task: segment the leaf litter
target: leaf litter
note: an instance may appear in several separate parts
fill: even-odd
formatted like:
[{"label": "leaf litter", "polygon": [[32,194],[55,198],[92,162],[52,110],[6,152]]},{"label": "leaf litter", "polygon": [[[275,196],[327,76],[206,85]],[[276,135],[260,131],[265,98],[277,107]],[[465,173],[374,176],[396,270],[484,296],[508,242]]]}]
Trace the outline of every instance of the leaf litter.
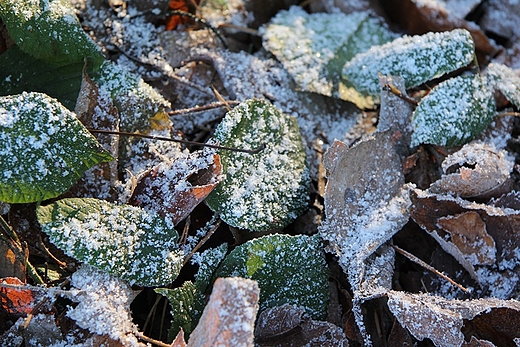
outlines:
[{"label": "leaf litter", "polygon": [[[479,180],[484,195],[462,194],[444,182],[444,192],[422,191],[404,182],[403,161],[418,148],[410,148],[408,140],[411,129],[411,108],[398,102],[398,112],[385,99],[390,93],[380,90],[385,84],[398,85],[408,82],[391,79],[381,83],[377,75],[375,98],[382,100],[380,128],[370,137],[350,133],[355,123],[369,114],[341,101],[298,90],[281,64],[261,50],[253,55],[245,52],[233,53],[211,45],[215,38],[210,35],[201,35],[202,45],[210,48],[195,48],[190,57],[205,57],[213,66],[224,87],[221,91],[234,99],[267,98],[284,113],[296,117],[303,134],[313,179],[318,179],[316,157],[311,145],[317,137],[325,141],[325,148],[334,143],[327,153],[329,181],[325,197],[325,221],[319,229],[323,237],[329,241],[327,249],[336,255],[346,274],[336,278],[343,292],[351,291],[351,297],[345,296],[343,314],[353,313],[357,320],[346,325],[346,329],[359,329],[361,338],[349,333],[350,342],[374,345],[378,338],[374,332],[385,327],[372,320],[375,304],[388,297],[383,307],[397,323],[393,326],[410,341],[440,345],[459,345],[465,341],[475,340],[474,333],[463,327],[471,327],[480,332],[479,339],[492,341],[496,346],[510,343],[519,336],[504,331],[515,325],[518,315],[512,298],[516,298],[518,278],[515,261],[518,257],[518,245],[515,230],[518,199],[513,192],[502,197],[501,189],[516,172],[511,173],[511,160],[506,153],[511,147],[480,151],[475,162],[469,153],[480,148],[468,146],[458,153],[456,148],[439,148],[416,143],[440,174],[444,172],[443,182],[472,177]],[[390,244],[411,225],[420,225],[427,232],[413,237],[422,238],[430,245],[439,244],[449,252],[474,279],[475,292],[493,303],[480,305],[478,300],[458,301],[442,297],[441,290],[423,294],[395,290],[399,280],[398,261]],[[158,133],[151,121],[167,103],[155,94],[141,93],[141,97],[153,101],[142,104],[129,97],[129,104],[119,97],[137,86],[139,90],[148,89],[144,84],[114,65],[106,67],[113,77],[92,76],[94,80],[113,97],[124,125],[130,131]],[[176,145],[156,145],[151,141],[127,142],[119,159],[132,173],[144,176],[154,168],[189,157]],[[134,24],[138,27],[145,22],[131,6],[115,11],[126,27],[116,35],[122,34]],[[122,54],[117,62],[145,76],[144,67]],[[188,92],[194,99],[179,101],[179,104],[207,100],[208,94],[197,89]],[[492,329],[504,328],[503,338],[490,332],[489,318],[498,322]],[[158,29],[146,24],[138,38]],[[144,60],[146,49],[157,49],[143,44],[144,51],[134,50]],[[167,137],[172,135],[172,125],[160,129]],[[219,248],[213,262],[218,263],[225,255]],[[123,76],[121,88],[112,83],[116,76]],[[392,113],[402,117],[396,126],[392,121]],[[207,260],[194,255],[203,269]],[[203,271],[210,275],[218,264],[214,264]],[[499,164],[488,177],[488,165]],[[106,17],[113,18],[114,12],[102,10]],[[189,66],[172,71],[189,73]],[[445,151],[451,153],[444,166],[440,165],[446,155]],[[244,340],[244,345],[252,345],[252,336]],[[196,128],[197,117],[192,117],[192,129]],[[296,311],[290,314],[298,321],[300,314]],[[333,141],[335,136],[344,140],[344,144]],[[488,333],[479,330],[485,322]],[[244,318],[244,313],[235,313],[236,318]],[[225,304],[219,314],[229,310]],[[319,327],[331,323],[315,322]],[[507,320],[498,318],[503,311]],[[141,44],[135,40],[128,47]],[[432,206],[441,206],[441,212]],[[461,299],[461,293],[452,295]],[[338,331],[328,325],[329,331]],[[306,332],[314,329],[307,325]],[[418,169],[412,165],[407,170]],[[194,212],[191,217],[201,216]]]}]

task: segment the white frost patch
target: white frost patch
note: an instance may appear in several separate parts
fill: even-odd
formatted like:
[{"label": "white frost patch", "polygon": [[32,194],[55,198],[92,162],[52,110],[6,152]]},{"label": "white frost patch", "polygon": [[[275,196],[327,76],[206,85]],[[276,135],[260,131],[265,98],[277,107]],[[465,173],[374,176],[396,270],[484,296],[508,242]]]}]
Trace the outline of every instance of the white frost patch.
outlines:
[{"label": "white frost patch", "polygon": [[71,277],[71,285],[81,291],[72,300],[79,302],[78,306],[69,310],[66,315],[75,321],[82,328],[99,335],[108,335],[113,339],[121,342],[124,346],[131,347],[144,347],[146,345],[138,341],[134,334],[138,330],[136,325],[132,323],[132,319],[130,309],[130,305],[136,294],[127,283],[117,278],[83,264]]}]

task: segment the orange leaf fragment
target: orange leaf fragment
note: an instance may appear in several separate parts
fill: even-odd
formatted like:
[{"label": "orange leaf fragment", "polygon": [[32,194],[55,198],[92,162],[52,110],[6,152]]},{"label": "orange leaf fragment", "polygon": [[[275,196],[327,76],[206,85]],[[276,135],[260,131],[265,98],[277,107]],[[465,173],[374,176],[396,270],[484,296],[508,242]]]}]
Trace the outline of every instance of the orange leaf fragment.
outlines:
[{"label": "orange leaf fragment", "polygon": [[[167,18],[165,26],[167,31],[168,30],[174,30],[179,24],[183,24],[187,23],[188,19],[187,17],[183,17],[179,15],[172,15]],[[183,0],[171,0],[169,4],[169,9],[174,11],[176,10],[181,11],[188,12],[189,8],[188,9],[187,1]]]},{"label": "orange leaf fragment", "polygon": [[[21,289],[10,287],[0,287],[0,306],[6,311],[10,314],[27,314],[31,313],[35,305],[35,298],[32,291],[27,289]],[[9,284],[17,286],[22,286],[25,284],[16,277],[8,277],[0,279],[0,284]]]}]

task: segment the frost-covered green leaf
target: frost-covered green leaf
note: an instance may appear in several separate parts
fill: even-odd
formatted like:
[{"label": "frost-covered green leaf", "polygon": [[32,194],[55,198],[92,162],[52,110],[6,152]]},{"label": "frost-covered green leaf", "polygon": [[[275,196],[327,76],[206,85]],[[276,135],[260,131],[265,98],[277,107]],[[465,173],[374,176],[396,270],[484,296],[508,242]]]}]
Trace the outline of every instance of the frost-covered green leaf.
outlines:
[{"label": "frost-covered green leaf", "polygon": [[254,149],[265,143],[265,148],[260,153],[252,154],[227,151],[219,151],[222,166],[225,177],[206,199],[208,206],[220,215],[225,222],[235,227],[257,231],[261,231],[284,227],[294,220],[306,206],[310,181],[308,169],[305,164],[305,152],[296,118],[284,115],[266,100],[252,99],[241,104],[227,114],[216,130],[214,138],[220,145],[245,149]]},{"label": "frost-covered green leaf", "polygon": [[24,93],[17,95],[0,97],[0,162],[0,201],[16,203],[36,202],[55,197],[68,190],[81,176],[89,168],[101,162],[114,160],[110,154],[102,148],[96,140],[77,119],[75,115],[64,107],[56,100],[40,93]]},{"label": "frost-covered green leaf", "polygon": [[43,231],[49,236],[51,242],[61,249],[68,255],[97,268],[133,283],[145,286],[159,286],[171,283],[177,276],[180,270],[183,258],[183,252],[176,245],[178,235],[176,231],[167,227],[163,219],[158,216],[151,215],[140,208],[132,206],[112,204],[102,200],[87,198],[81,199],[63,199],[47,206],[39,206],[36,212]]},{"label": "frost-covered green leaf", "polygon": [[482,132],[491,122],[495,113],[495,103],[491,92],[485,88],[479,75],[473,76],[461,76],[446,80],[434,88],[420,103],[414,112],[412,121],[414,130],[411,146],[415,146],[424,143],[445,146],[456,146],[465,144]]},{"label": "frost-covered green leaf", "polygon": [[99,65],[104,59],[98,47],[83,30],[73,8],[68,0],[1,0],[0,5],[0,16],[5,24],[10,35],[18,46],[24,51],[39,59],[57,63],[62,61],[81,62],[86,58],[92,58],[95,65]]},{"label": "frost-covered green leaf", "polygon": [[356,12],[348,15],[341,13],[319,13],[309,14],[297,5],[286,11],[280,11],[263,30],[263,44],[265,48],[273,53],[288,71],[301,89],[326,95],[343,97],[338,90],[341,82],[341,71],[345,63],[357,54],[368,50],[371,46],[384,44],[395,37],[377,19],[370,17],[367,12]]},{"label": "frost-covered green leaf", "polygon": [[520,108],[520,77],[516,71],[502,64],[496,63],[492,63],[488,65],[486,76],[488,81],[492,88],[497,89],[512,103],[516,106]]},{"label": "frost-covered green leaf", "polygon": [[242,277],[257,280],[260,288],[260,311],[285,304],[291,304],[304,307],[311,316],[316,319],[325,319],[329,297],[328,280],[328,270],[319,236],[308,236],[304,235],[294,236],[274,234],[249,241],[235,248],[222,262],[214,277]]},{"label": "frost-covered green leaf", "polygon": [[361,107],[372,108],[379,100],[380,89],[379,74],[404,77],[406,88],[414,87],[470,64],[474,57],[474,43],[469,32],[463,29],[457,29],[448,32],[432,33],[411,37],[406,36],[380,46],[372,47],[369,51],[357,55],[343,66],[342,76],[346,81],[347,89],[343,92],[348,96],[348,100],[352,101]]},{"label": "frost-covered green leaf", "polygon": [[188,281],[181,287],[172,289],[164,288],[159,288],[155,289],[155,292],[164,296],[168,299],[171,308],[172,318],[171,326],[168,332],[168,341],[173,341],[182,327],[185,334],[190,334],[195,327],[196,322],[193,322],[193,307],[195,300],[196,290],[195,286],[192,282]]}]

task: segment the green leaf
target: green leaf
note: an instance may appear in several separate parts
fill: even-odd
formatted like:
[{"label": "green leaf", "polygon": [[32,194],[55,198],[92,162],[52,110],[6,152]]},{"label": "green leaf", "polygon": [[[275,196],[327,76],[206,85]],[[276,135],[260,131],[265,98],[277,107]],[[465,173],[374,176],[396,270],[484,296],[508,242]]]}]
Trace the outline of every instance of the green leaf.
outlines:
[{"label": "green leaf", "polygon": [[171,326],[168,331],[168,341],[173,341],[182,327],[185,334],[189,335],[195,327],[196,322],[194,322],[192,317],[193,311],[193,307],[195,300],[196,290],[195,286],[192,282],[188,281],[183,284],[182,287],[172,289],[160,288],[155,289],[155,292],[164,296],[168,299],[171,308],[172,318]]},{"label": "green leaf", "polygon": [[315,92],[329,96],[343,97],[338,90],[341,83],[341,71],[345,63],[358,53],[368,50],[371,46],[386,43],[395,37],[386,28],[382,26],[379,20],[371,17],[365,12],[357,12],[347,15],[340,13],[319,13],[309,14],[297,5],[286,11],[280,11],[263,30],[263,46],[276,56],[294,79],[300,88],[306,91]]},{"label": "green leaf", "polygon": [[380,89],[379,74],[404,77],[406,88],[410,88],[419,85],[470,64],[474,57],[474,43],[469,32],[463,29],[456,29],[450,32],[432,33],[410,37],[406,36],[380,46],[372,47],[369,51],[357,55],[343,66],[342,77],[347,81],[343,96],[348,94],[348,99],[360,107],[373,108],[379,101]]},{"label": "green leaf", "polygon": [[181,268],[184,253],[178,249],[177,243],[178,235],[176,231],[167,227],[163,219],[157,216],[151,215],[140,208],[128,205],[117,205],[101,200],[89,198],[73,198],[60,200],[47,206],[40,206],[37,210],[37,216],[43,232],[49,235],[50,241],[70,256],[101,270],[128,281],[144,286],[158,286],[170,284],[177,276]]},{"label": "green leaf", "polygon": [[316,319],[325,319],[329,297],[328,270],[319,236],[309,236],[303,235],[293,236],[274,234],[249,241],[237,247],[225,258],[213,278],[224,277],[242,277],[257,280],[260,288],[260,311],[285,304],[292,304],[304,307],[311,316]]},{"label": "green leaf", "polygon": [[496,63],[490,63],[487,68],[486,76],[488,81],[492,88],[498,90],[512,103],[517,107],[520,108],[520,78],[516,72],[512,69],[502,64]]},{"label": "green leaf", "polygon": [[424,143],[445,146],[458,146],[467,143],[483,131],[491,122],[495,113],[495,103],[492,93],[485,88],[479,75],[473,76],[461,76],[446,80],[434,88],[420,103],[414,112],[412,121],[414,130],[411,146],[415,146]]},{"label": "green leaf", "polygon": [[0,201],[15,203],[36,202],[56,197],[69,189],[81,176],[89,168],[101,162],[114,160],[110,154],[102,148],[93,136],[83,127],[74,114],[61,105],[58,101],[40,93],[23,93],[19,95],[0,97],[0,141],[2,145],[0,149]]},{"label": "green leaf", "polygon": [[[32,91],[44,93],[59,100],[62,104],[70,110],[74,110],[81,84],[83,66],[84,62],[72,62],[53,63],[34,58],[33,56],[20,50],[17,46],[13,46],[0,56],[0,86],[0,95],[4,96],[8,95],[19,94],[25,91]],[[90,74],[93,69],[91,65],[87,65]]]},{"label": "green leaf", "polygon": [[235,227],[257,231],[262,231],[282,228],[294,221],[307,205],[308,193],[310,181],[308,170],[305,165],[305,152],[296,118],[284,115],[266,100],[253,99],[242,103],[227,114],[216,130],[214,138],[219,145],[245,149],[254,149],[263,144],[267,145],[260,153],[252,154],[227,151],[220,151],[221,161],[225,178],[210,194],[206,200],[209,207],[220,215],[225,222]]},{"label": "green leaf", "polygon": [[15,42],[23,51],[32,55],[36,58],[56,63],[65,62],[83,62],[84,58],[92,58],[97,66],[105,59],[97,46],[83,30],[73,8],[67,0],[1,0],[0,5],[0,16],[4,22],[10,35]]}]

